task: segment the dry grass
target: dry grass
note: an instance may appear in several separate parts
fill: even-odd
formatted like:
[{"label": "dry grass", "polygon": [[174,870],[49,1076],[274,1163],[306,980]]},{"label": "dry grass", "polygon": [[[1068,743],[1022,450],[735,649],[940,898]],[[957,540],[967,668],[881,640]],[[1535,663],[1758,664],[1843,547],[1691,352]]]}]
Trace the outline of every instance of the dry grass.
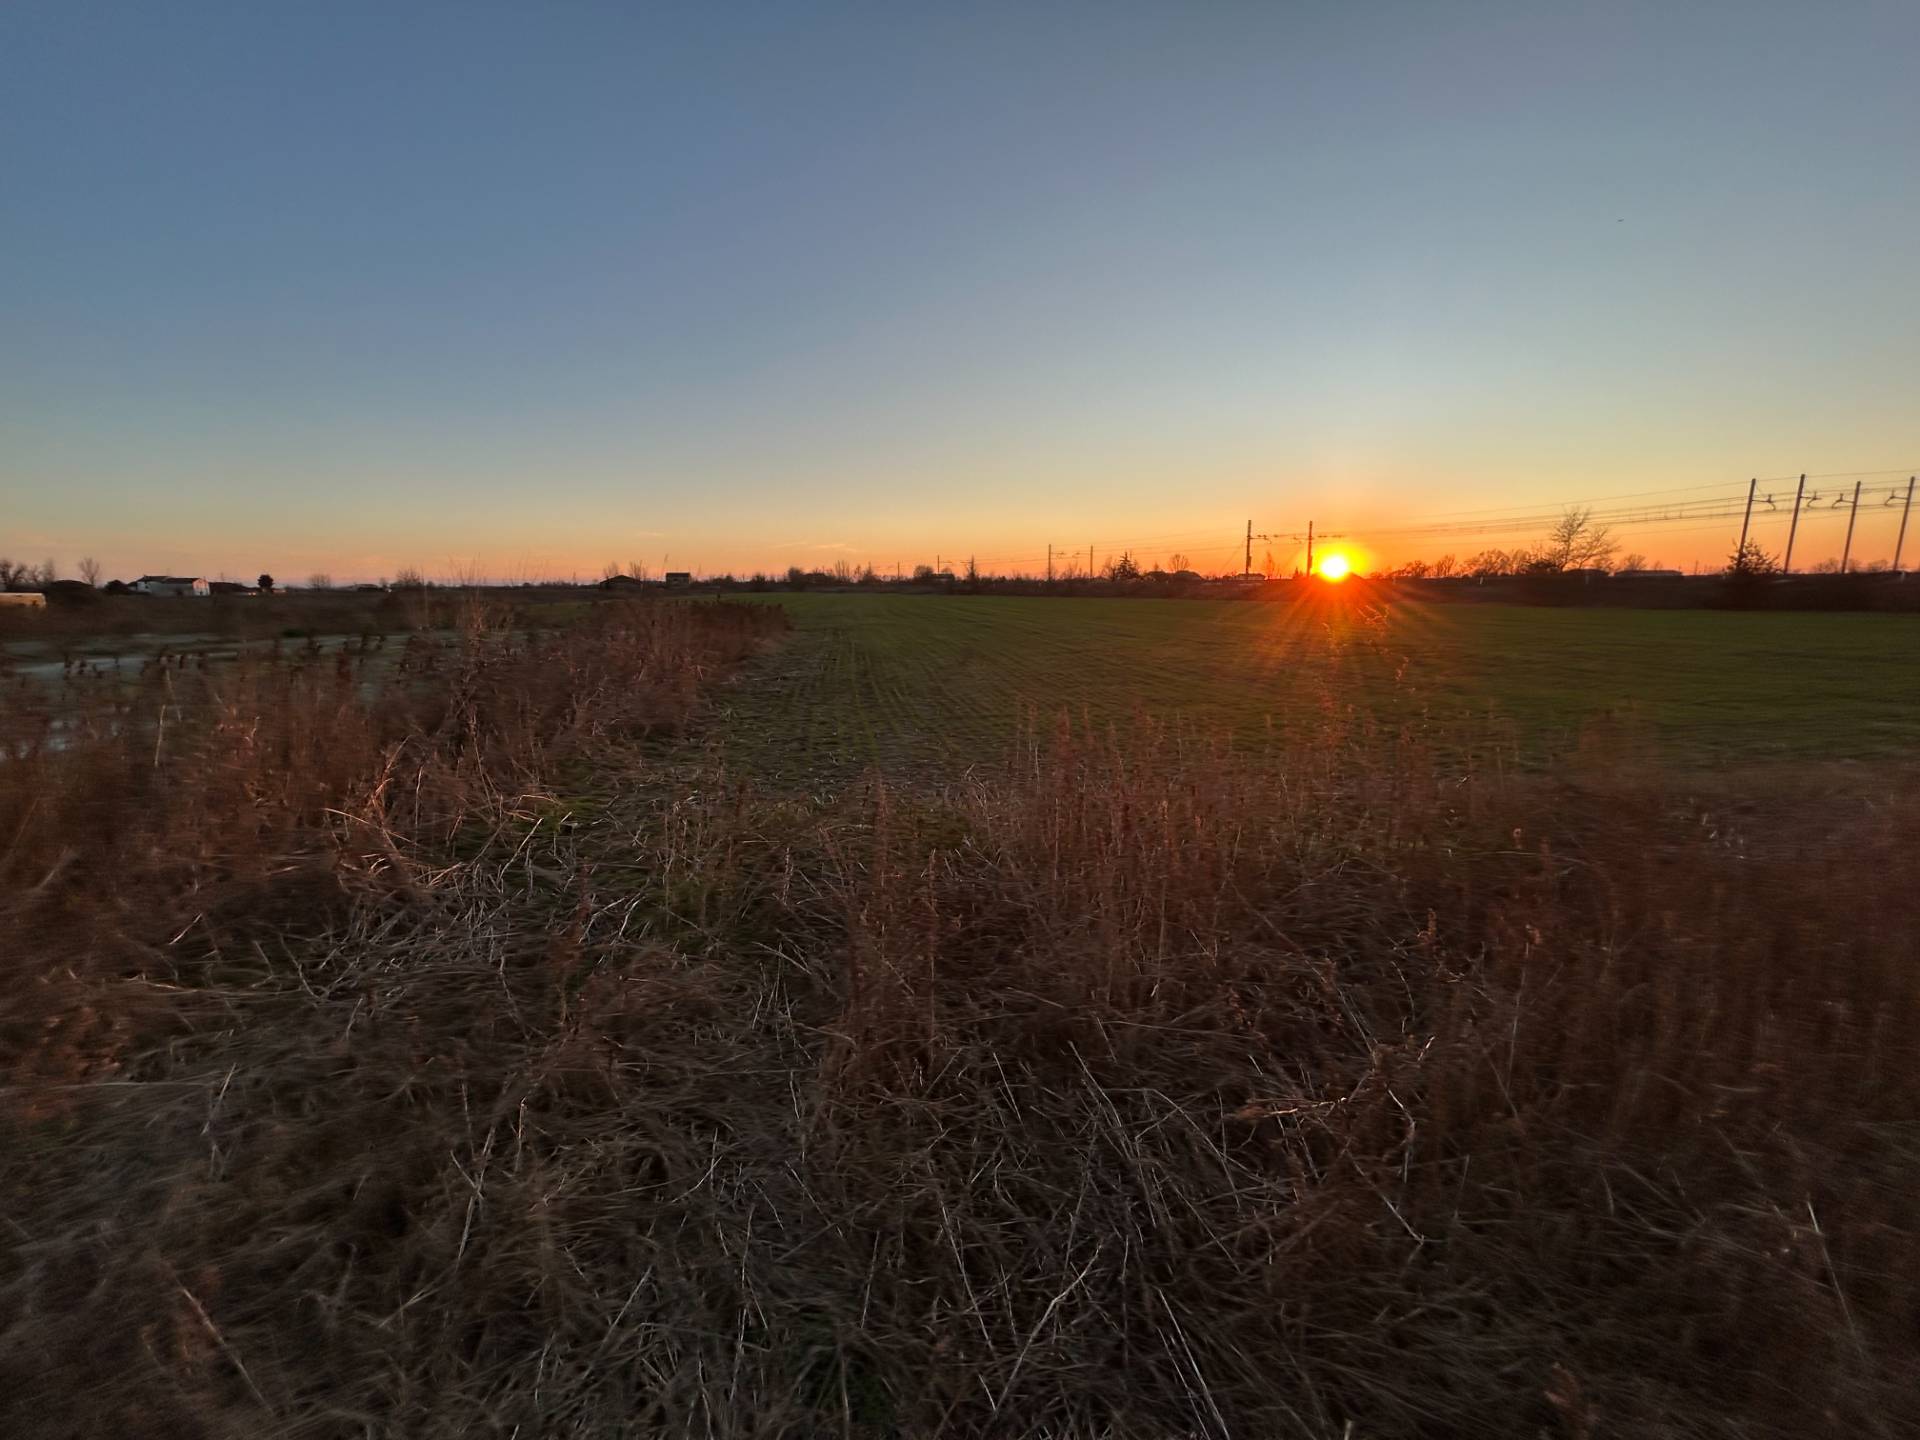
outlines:
[{"label": "dry grass", "polygon": [[[834,801],[760,795],[735,776],[638,764],[628,736],[685,717],[702,673],[755,642],[747,628],[660,631],[472,641],[432,679],[326,709],[327,676],[306,676],[256,761],[220,727],[146,778],[148,730],[110,731],[91,791],[53,747],[17,749],[5,779],[10,923],[30,940],[7,990],[15,1103],[0,1126],[10,1253],[0,1264],[0,1415],[10,1433],[234,1435],[1900,1435],[1912,1421],[1911,1350],[1919,1316],[1916,787],[1710,795],[1588,755],[1552,783],[1443,769],[1416,736],[1360,733],[1338,714],[1282,750],[1249,754],[1157,728],[1029,735],[1008,761],[935,795],[874,782]],[[69,821],[129,788],[139,821],[38,877]]]}]

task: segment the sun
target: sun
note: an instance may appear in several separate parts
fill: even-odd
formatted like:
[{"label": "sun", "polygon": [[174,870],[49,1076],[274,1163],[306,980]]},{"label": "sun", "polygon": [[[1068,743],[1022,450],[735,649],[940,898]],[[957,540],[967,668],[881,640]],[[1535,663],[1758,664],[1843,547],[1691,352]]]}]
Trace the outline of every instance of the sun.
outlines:
[{"label": "sun", "polygon": [[1324,556],[1318,567],[1318,572],[1323,579],[1336,583],[1344,580],[1350,572],[1350,563],[1347,557],[1341,554],[1336,553]]}]

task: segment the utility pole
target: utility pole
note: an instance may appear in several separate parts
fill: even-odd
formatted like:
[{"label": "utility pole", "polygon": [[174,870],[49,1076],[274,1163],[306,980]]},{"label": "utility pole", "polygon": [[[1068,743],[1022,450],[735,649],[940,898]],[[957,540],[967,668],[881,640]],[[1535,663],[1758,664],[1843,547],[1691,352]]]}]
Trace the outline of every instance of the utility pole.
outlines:
[{"label": "utility pole", "polygon": [[1053,570],[1053,547],[1050,541],[1048,545],[1047,559],[1046,582],[1050,588],[1054,577]]},{"label": "utility pole", "polygon": [[1307,533],[1306,550],[1306,570],[1309,577],[1314,573],[1314,562],[1313,558],[1314,544],[1314,521],[1310,520]]},{"label": "utility pole", "polygon": [[1794,543],[1797,532],[1797,523],[1805,487],[1805,474],[1800,475],[1791,522],[1789,535],[1782,566],[1782,574],[1791,574],[1791,561]]},{"label": "utility pole", "polygon": [[1900,569],[1900,562],[1915,486],[1915,477],[1910,476],[1895,548],[1892,567],[1897,573]]},{"label": "utility pole", "polygon": [[1862,481],[1856,480],[1843,551],[1840,573],[1846,575],[1850,559],[1851,542],[1853,537]]},{"label": "utility pole", "polygon": [[1090,543],[1089,548],[1088,577],[1089,581],[1095,578],[1094,573],[1094,545]]},{"label": "utility pole", "polygon": [[1747,499],[1741,534],[1738,548],[1736,552],[1736,560],[1744,553],[1747,543],[1753,504],[1757,487],[1757,477],[1753,477],[1750,481],[1749,493]]},{"label": "utility pole", "polygon": [[1252,538],[1251,521],[1249,517],[1246,524],[1245,547],[1243,569],[1243,578],[1251,574],[1251,548]]}]

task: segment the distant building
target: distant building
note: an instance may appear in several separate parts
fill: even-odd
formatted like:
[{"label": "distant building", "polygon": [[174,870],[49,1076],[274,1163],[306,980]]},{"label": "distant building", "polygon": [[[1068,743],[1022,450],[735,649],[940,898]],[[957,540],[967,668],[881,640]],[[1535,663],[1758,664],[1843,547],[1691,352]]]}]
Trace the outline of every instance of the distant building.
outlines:
[{"label": "distant building", "polygon": [[692,584],[692,577],[690,572],[678,571],[667,571],[664,576],[664,583],[669,588],[687,588]]},{"label": "distant building", "polygon": [[45,606],[45,597],[37,592],[0,592],[0,607],[41,608]]},{"label": "distant building", "polygon": [[1684,578],[1685,572],[1679,569],[1665,568],[1642,568],[1622,570],[1615,573],[1615,578],[1633,579],[1638,578]]},{"label": "distant building", "polygon": [[214,581],[209,584],[209,593],[216,596],[229,595],[241,595],[245,596],[258,595],[258,587],[240,582],[222,581]]},{"label": "distant building", "polygon": [[644,582],[632,576],[620,574],[607,577],[599,583],[599,588],[610,591],[623,591],[643,589]]},{"label": "distant building", "polygon": [[128,587],[131,592],[144,595],[181,597],[192,596],[206,597],[210,592],[209,584],[204,578],[154,575],[147,575],[139,578]]}]

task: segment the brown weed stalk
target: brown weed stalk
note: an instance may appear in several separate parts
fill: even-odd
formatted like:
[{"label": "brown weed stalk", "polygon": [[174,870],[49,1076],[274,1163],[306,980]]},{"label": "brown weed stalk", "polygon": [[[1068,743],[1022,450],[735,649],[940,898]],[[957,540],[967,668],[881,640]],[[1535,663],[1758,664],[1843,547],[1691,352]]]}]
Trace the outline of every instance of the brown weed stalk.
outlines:
[{"label": "brown weed stalk", "polygon": [[63,1103],[12,1110],[4,1209],[15,1243],[0,1275],[0,1409],[18,1433],[517,1435],[1898,1435],[1909,1411],[1907,1355],[1920,1314],[1913,941],[1920,932],[1913,777],[1877,789],[1686,784],[1596,751],[1549,780],[1440,761],[1426,740],[1331,713],[1314,733],[1248,749],[1150,724],[1108,733],[1062,723],[945,791],[870,785],[826,805],[758,793],[732,775],[635,768],[630,727],[650,713],[618,675],[675,655],[668,632],[544,651],[501,636],[467,658],[405,733],[435,756],[352,792],[393,856],[347,846],[345,902],[294,925],[224,922],[220,944],[166,978],[165,1025],[133,1026]]}]

